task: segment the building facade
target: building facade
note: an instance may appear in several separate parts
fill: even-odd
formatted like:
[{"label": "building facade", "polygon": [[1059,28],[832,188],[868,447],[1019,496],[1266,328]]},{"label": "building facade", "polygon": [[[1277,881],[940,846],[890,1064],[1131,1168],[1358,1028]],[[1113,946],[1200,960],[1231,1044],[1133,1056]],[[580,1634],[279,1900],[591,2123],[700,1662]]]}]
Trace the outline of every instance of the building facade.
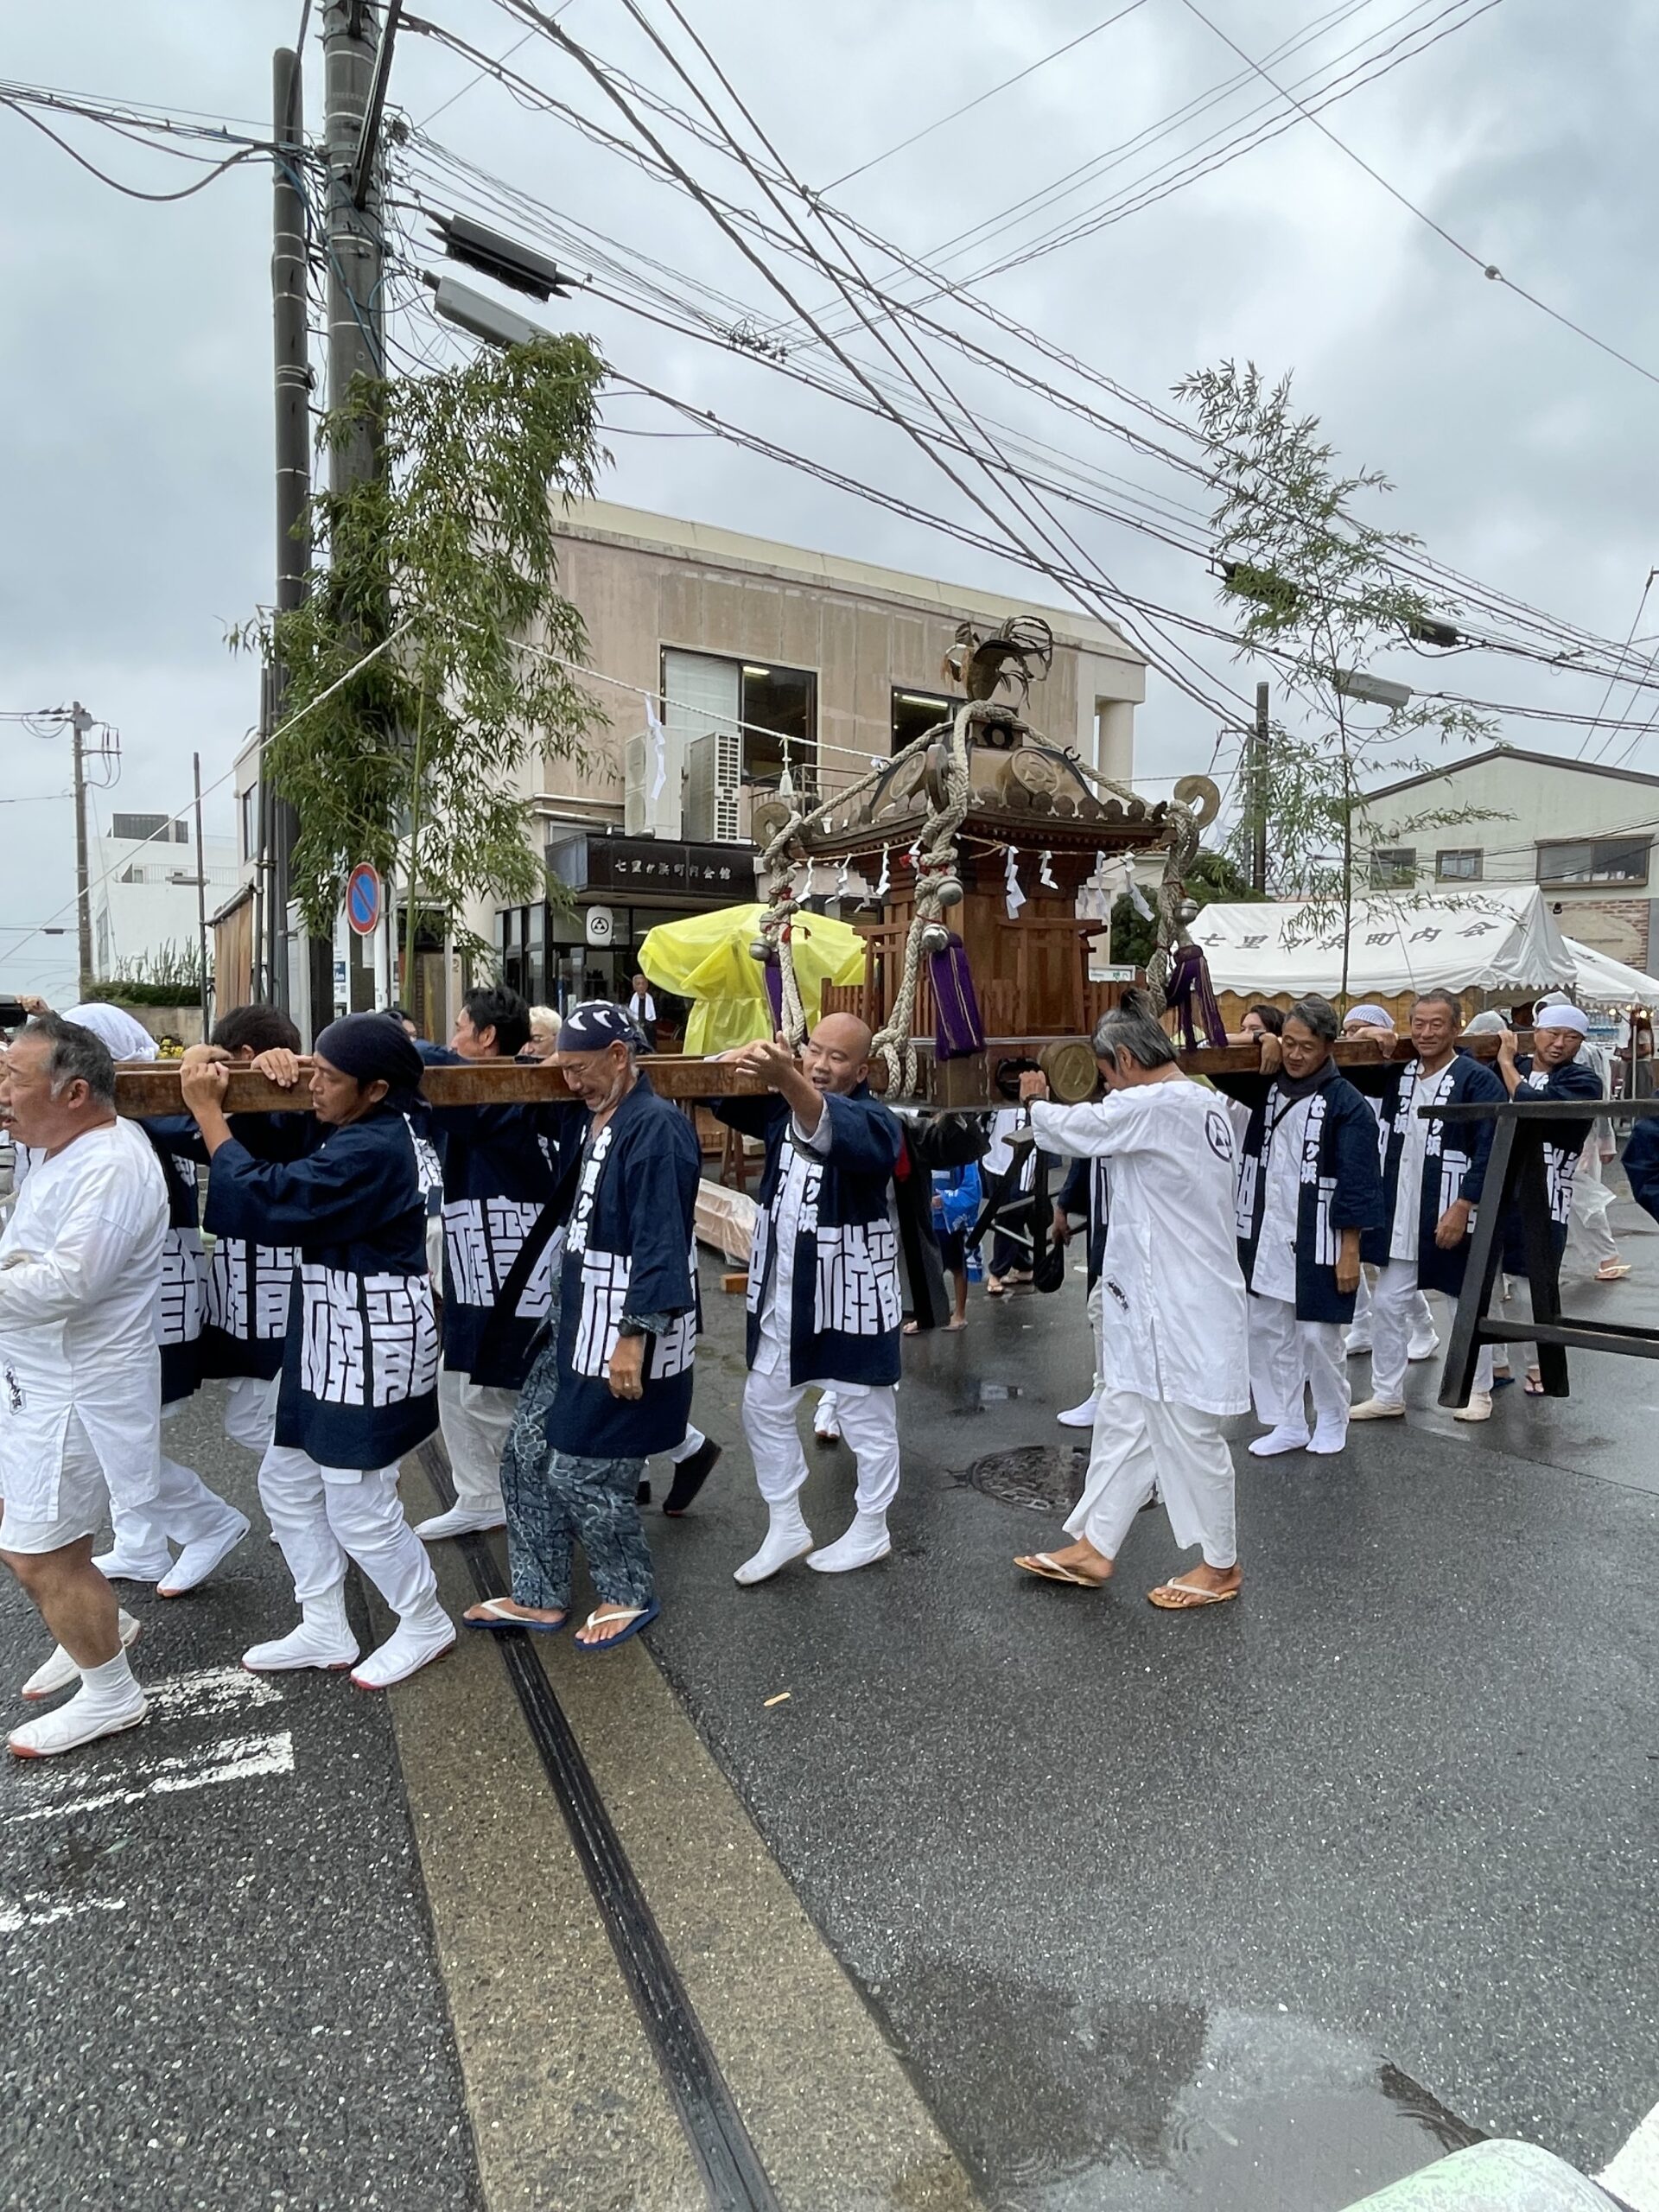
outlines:
[{"label": "building facade", "polygon": [[207,835],[199,855],[192,823],[164,815],[118,811],[111,816],[109,833],[92,841],[88,853],[93,964],[100,981],[123,975],[136,980],[156,979],[157,969],[191,956],[200,942],[197,874],[204,878],[206,910],[212,914],[235,888],[239,878],[232,839]]},{"label": "building facade", "polygon": [[1441,894],[1478,883],[1536,884],[1564,933],[1647,972],[1659,952],[1654,846],[1659,833],[1659,777],[1517,748],[1493,747],[1441,769],[1407,779],[1369,794],[1356,834],[1370,854],[1371,887],[1382,890],[1421,888]]},{"label": "building facade", "polygon": [[755,898],[753,812],[787,781],[796,793],[827,797],[850,784],[962,702],[941,667],[962,621],[992,628],[1014,615],[1041,617],[1055,636],[1052,667],[1033,683],[1025,712],[1034,731],[1124,784],[1133,773],[1135,707],[1145,697],[1145,665],[1116,631],[1084,615],[596,501],[575,508],[559,528],[559,588],[581,609],[589,638],[590,689],[609,720],[582,762],[537,762],[528,792],[556,895],[543,905],[472,917],[472,926],[494,937],[507,977],[534,1001],[626,992],[639,943],[657,923]]}]

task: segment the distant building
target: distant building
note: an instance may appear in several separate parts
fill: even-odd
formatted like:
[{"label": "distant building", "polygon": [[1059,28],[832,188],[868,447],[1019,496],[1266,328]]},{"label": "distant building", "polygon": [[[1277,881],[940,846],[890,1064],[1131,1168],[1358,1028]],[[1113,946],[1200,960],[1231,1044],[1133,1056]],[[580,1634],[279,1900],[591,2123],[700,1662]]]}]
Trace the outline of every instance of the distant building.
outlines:
[{"label": "distant building", "polygon": [[[594,500],[558,520],[559,589],[579,607],[589,636],[590,690],[607,717],[580,760],[532,760],[520,790],[532,805],[534,848],[568,897],[508,908],[482,903],[466,917],[468,927],[497,946],[505,977],[535,1002],[626,991],[639,941],[658,923],[755,899],[753,811],[777,793],[785,766],[798,794],[841,789],[962,704],[940,671],[959,622],[993,627],[1013,616],[1039,616],[1052,628],[1055,650],[1047,676],[1033,682],[1025,711],[1033,730],[1121,783],[1133,775],[1135,707],[1145,698],[1145,664],[1117,631],[1085,614]],[[264,964],[252,890],[258,875],[260,807],[257,742],[239,755],[234,775],[242,900],[222,900],[221,963],[257,975]],[[440,916],[420,916],[415,971],[400,993],[429,1037],[447,1035],[461,980]],[[389,985],[385,936],[353,937],[340,922],[335,938],[334,1002],[355,1008],[387,1001]]]},{"label": "distant building", "polygon": [[[115,812],[108,834],[89,841],[89,876],[93,964],[100,981],[133,971],[141,960],[152,968],[168,949],[184,955],[199,942],[198,861],[193,825],[188,820],[161,814]],[[238,881],[234,840],[208,836],[205,839],[206,906],[210,915],[231,894]]]},{"label": "distant building", "polygon": [[[1516,748],[1495,747],[1370,792],[1356,828],[1362,851],[1369,849],[1370,887],[1384,890],[1423,887],[1440,894],[1480,882],[1536,884],[1566,934],[1649,973],[1659,948],[1653,848],[1659,833],[1659,776]],[[1465,812],[1482,817],[1435,825],[1423,817]]]}]

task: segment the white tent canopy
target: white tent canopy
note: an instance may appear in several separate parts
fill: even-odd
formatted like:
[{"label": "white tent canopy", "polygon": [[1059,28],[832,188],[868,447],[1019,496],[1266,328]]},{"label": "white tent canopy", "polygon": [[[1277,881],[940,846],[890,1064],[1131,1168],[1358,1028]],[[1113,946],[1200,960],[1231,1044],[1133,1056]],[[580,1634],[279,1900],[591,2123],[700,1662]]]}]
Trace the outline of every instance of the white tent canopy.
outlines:
[{"label": "white tent canopy", "polygon": [[[1346,987],[1349,999],[1397,995],[1437,986],[1527,995],[1551,988],[1574,988],[1575,963],[1544,900],[1535,886],[1484,886],[1440,899],[1370,893],[1354,901]],[[1334,998],[1343,987],[1341,909],[1291,902],[1211,905],[1191,925],[1191,935],[1205,949],[1214,988],[1243,995],[1317,992]]]},{"label": "white tent canopy", "polygon": [[1649,1007],[1659,1006],[1659,980],[1569,937],[1562,939],[1575,968],[1574,998],[1586,1006],[1622,1006],[1638,1001]]}]

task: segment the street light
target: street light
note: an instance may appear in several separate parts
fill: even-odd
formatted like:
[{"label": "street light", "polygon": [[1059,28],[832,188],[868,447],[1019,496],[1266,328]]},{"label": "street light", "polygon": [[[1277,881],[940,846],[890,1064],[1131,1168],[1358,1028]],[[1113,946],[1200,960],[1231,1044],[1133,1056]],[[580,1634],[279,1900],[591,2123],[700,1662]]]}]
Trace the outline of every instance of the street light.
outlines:
[{"label": "street light", "polygon": [[1402,708],[1408,703],[1413,695],[1410,687],[1364,671],[1338,669],[1332,672],[1333,688],[1342,696],[1360,702],[1393,709]]},{"label": "street light", "polygon": [[524,345],[550,335],[544,328],[446,275],[435,276],[429,272],[425,279],[433,289],[435,310],[439,316],[487,342],[504,346]]}]

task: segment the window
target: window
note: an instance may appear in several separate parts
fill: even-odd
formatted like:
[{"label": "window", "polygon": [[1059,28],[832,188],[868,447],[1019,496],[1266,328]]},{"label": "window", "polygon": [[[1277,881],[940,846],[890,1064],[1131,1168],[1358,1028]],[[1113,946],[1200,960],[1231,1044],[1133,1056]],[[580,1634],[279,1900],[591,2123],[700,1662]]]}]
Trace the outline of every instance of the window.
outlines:
[{"label": "window", "polygon": [[1483,876],[1484,854],[1482,849],[1450,849],[1439,851],[1436,856],[1436,880],[1442,882],[1480,881]]},{"label": "window", "polygon": [[1646,885],[1649,875],[1650,842],[1649,838],[1594,840],[1541,843],[1537,848],[1536,880],[1540,885],[1577,887],[1607,885]]},{"label": "window", "polygon": [[240,857],[245,861],[255,858],[257,844],[257,820],[258,804],[257,786],[254,785],[241,792],[239,799]]},{"label": "window", "polygon": [[670,728],[680,730],[688,744],[710,732],[737,725],[741,734],[741,782],[747,785],[777,787],[787,754],[797,792],[812,791],[817,786],[817,679],[816,673],[669,649],[661,656],[665,721]]},{"label": "window", "polygon": [[894,753],[940,723],[950,720],[963,702],[940,695],[931,695],[895,688],[892,694],[892,750]]},{"label": "window", "polygon": [[155,839],[169,837],[172,833],[169,818],[162,814],[118,813],[112,816],[111,834],[118,840],[143,842]]},{"label": "window", "polygon": [[1370,882],[1372,889],[1382,890],[1412,887],[1416,880],[1417,858],[1415,848],[1373,849],[1370,864]]}]

